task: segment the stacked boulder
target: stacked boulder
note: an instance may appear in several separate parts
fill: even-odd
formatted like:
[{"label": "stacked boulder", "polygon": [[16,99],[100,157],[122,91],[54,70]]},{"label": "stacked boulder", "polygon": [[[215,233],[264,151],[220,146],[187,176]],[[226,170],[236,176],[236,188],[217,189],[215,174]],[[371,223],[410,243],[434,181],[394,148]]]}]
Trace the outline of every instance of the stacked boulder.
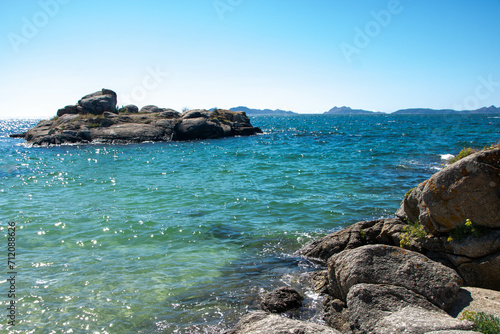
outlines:
[{"label": "stacked boulder", "polygon": [[82,114],[86,113],[95,115],[99,115],[105,112],[116,112],[117,99],[117,95],[114,91],[107,89],[102,89],[102,90],[85,96],[80,99],[76,105],[69,105],[65,107],[58,110],[57,116],[62,116],[65,114]]}]

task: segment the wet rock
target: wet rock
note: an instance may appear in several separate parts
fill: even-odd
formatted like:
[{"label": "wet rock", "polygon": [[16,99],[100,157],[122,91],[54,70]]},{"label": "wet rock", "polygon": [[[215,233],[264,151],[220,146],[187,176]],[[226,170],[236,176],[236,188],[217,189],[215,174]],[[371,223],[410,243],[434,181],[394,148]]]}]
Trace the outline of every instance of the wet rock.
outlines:
[{"label": "wet rock", "polygon": [[296,309],[301,307],[304,298],[294,289],[289,287],[280,287],[265,295],[261,303],[261,308],[265,311],[273,313],[282,313],[291,310]]}]

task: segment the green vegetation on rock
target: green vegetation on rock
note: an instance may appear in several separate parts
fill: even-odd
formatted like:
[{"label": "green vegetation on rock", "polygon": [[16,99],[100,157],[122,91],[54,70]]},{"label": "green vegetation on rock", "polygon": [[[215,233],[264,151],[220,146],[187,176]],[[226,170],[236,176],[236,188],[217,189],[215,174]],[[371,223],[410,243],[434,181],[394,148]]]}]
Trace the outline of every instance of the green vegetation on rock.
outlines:
[{"label": "green vegetation on rock", "polygon": [[477,152],[479,151],[475,149],[468,147],[470,148],[466,148],[462,149],[458,155],[449,161],[449,164],[452,164],[468,156]]},{"label": "green vegetation on rock", "polygon": [[410,246],[412,240],[415,240],[427,237],[427,233],[424,228],[419,222],[414,222],[416,223],[410,223],[405,227],[403,229],[404,233],[400,235],[399,234],[400,243],[400,247],[403,248]]},{"label": "green vegetation on rock", "polygon": [[489,315],[483,312],[477,313],[478,312],[469,311],[465,310],[462,315],[462,319],[472,321],[474,324],[474,330],[487,334],[500,334],[500,319],[492,315]]},{"label": "green vegetation on rock", "polygon": [[448,241],[450,242],[455,240],[457,241],[461,241],[465,239],[470,236],[479,237],[483,236],[487,231],[487,227],[480,226],[473,224],[470,219],[466,219],[465,224],[457,227],[452,230],[449,234]]}]

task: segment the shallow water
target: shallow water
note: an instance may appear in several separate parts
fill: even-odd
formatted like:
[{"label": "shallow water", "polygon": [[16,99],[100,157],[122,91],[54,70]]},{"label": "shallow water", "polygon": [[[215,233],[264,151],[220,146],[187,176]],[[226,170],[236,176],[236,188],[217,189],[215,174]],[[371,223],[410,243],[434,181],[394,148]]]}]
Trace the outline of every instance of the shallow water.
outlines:
[{"label": "shallow water", "polygon": [[[315,265],[293,254],[304,244],[327,233],[361,220],[390,216],[396,211],[406,191],[442,168],[444,154],[457,154],[465,145],[479,148],[500,141],[500,119],[489,116],[347,116],[301,115],[290,117],[257,116],[251,122],[265,132],[259,136],[173,143],[149,143],[129,145],[96,145],[38,148],[25,146],[22,140],[6,137],[10,133],[21,132],[37,122],[22,120],[0,121],[0,175],[1,239],[7,249],[7,222],[16,222],[16,327],[8,326],[5,312],[0,322],[0,331],[11,333],[217,333],[231,325],[244,313],[258,306],[259,294],[286,283],[298,288],[308,297],[303,316],[313,316],[318,296],[299,284]],[[7,290],[7,253],[5,249],[0,288]],[[10,300],[3,292],[0,301],[4,310]]]}]

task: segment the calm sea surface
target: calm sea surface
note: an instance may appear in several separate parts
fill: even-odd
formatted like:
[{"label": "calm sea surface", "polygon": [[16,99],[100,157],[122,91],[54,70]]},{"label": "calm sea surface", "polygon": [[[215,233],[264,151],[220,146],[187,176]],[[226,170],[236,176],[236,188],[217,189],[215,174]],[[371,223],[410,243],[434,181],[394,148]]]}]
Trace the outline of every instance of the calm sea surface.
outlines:
[{"label": "calm sea surface", "polygon": [[[259,136],[186,142],[115,145],[64,146],[45,148],[26,147],[20,139],[8,138],[8,134],[21,132],[34,125],[36,121],[0,120],[0,231],[1,255],[0,300],[1,308],[0,331],[4,333],[219,333],[248,311],[257,308],[260,294],[282,285],[295,286],[307,297],[303,315],[322,321],[314,310],[319,298],[308,287],[299,285],[315,265],[293,254],[303,245],[323,235],[358,221],[394,215],[406,191],[442,168],[444,154],[456,154],[465,146],[480,148],[500,141],[500,118],[489,116],[346,116],[301,115],[289,117],[260,116],[251,118],[265,132]],[[9,222],[16,222],[15,298],[8,297],[7,228]],[[16,327],[9,326],[6,307],[12,299],[16,301]]]}]

